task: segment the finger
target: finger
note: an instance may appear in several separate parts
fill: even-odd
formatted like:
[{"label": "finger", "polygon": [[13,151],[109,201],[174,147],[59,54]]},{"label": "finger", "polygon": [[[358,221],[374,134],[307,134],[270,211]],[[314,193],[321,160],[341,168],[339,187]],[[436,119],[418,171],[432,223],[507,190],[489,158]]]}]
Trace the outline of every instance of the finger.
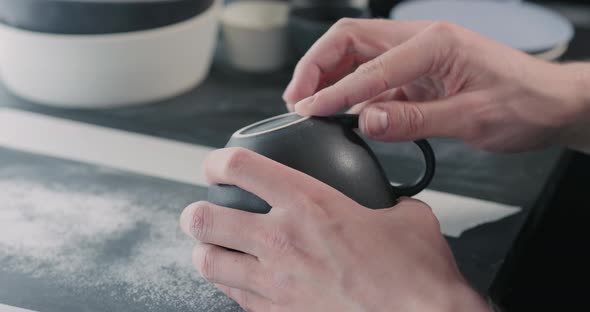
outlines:
[{"label": "finger", "polygon": [[395,211],[395,218],[399,220],[403,219],[405,225],[415,228],[420,227],[424,231],[430,231],[438,237],[442,238],[441,231],[441,226],[439,221],[434,213],[433,209],[427,204],[419,200],[411,198],[400,198],[397,205],[393,208]]},{"label": "finger", "polygon": [[409,100],[404,89],[400,88],[394,88],[396,89],[389,90],[369,100],[370,103],[375,103],[391,101],[405,101]]},{"label": "finger", "polygon": [[[337,23],[322,37],[316,42],[298,63],[295,68],[292,79],[285,91],[283,95],[284,100],[291,105],[293,105],[302,99],[314,94],[319,88],[322,76],[328,75],[345,59],[351,54],[355,54],[356,50],[353,45],[353,41],[349,39],[354,34],[348,30],[341,30],[342,27]],[[363,63],[365,57],[369,59],[379,54],[374,52],[374,56],[368,55],[358,61]]]},{"label": "finger", "polygon": [[249,312],[267,311],[271,310],[272,303],[271,301],[256,294],[250,292],[220,284],[215,284],[216,287],[222,292],[237,303],[245,310]]},{"label": "finger", "polygon": [[323,89],[312,96],[302,100],[296,104],[295,111],[302,115],[316,115],[323,116],[332,114],[343,109],[370,99],[390,89],[399,87],[404,85],[437,70],[439,66],[444,66],[440,60],[448,61],[445,54],[450,51],[454,44],[454,35],[446,34],[450,32],[442,29],[435,24],[404,43],[362,65],[353,73],[347,76],[331,87]]},{"label": "finger", "polygon": [[327,87],[332,85],[351,73],[355,71],[358,66],[366,61],[362,56],[357,53],[353,53],[344,57],[341,61],[333,70],[322,75],[319,82],[317,89],[320,90]]},{"label": "finger", "polygon": [[217,283],[253,292],[259,295],[262,290],[261,278],[263,275],[260,264],[254,256],[243,253],[228,250],[219,246],[203,243],[199,243],[193,248],[192,259],[193,265],[203,278],[212,283]]},{"label": "finger", "polygon": [[470,130],[465,127],[466,121],[463,121],[465,114],[463,113],[468,100],[465,94],[453,97],[427,102],[396,101],[381,103],[374,103],[362,111],[359,118],[359,129],[369,138],[381,141],[410,141],[433,137],[461,137],[462,133]]},{"label": "finger", "polygon": [[242,251],[250,254],[257,255],[256,242],[263,232],[263,228],[260,215],[218,206],[207,202],[202,201],[190,205],[186,208],[181,215],[180,222],[182,230],[188,235],[201,242],[214,244],[236,250]]},{"label": "finger", "polygon": [[205,162],[205,176],[210,183],[219,184],[234,185],[256,195],[264,200],[274,208],[293,207],[303,199],[320,193],[324,200],[336,200],[344,196],[328,185],[312,177],[277,162],[266,157],[243,148],[228,148],[214,151],[208,156]]},{"label": "finger", "polygon": [[[342,78],[353,72],[358,66],[360,64],[364,63],[364,61],[360,55],[356,53],[352,53],[352,54],[344,56],[340,63],[334,67],[332,71],[322,74],[317,85],[314,90],[316,91],[332,85],[338,81]],[[293,101],[286,102],[287,107],[290,112],[293,112],[294,108],[295,102],[305,96]]]},{"label": "finger", "polygon": [[407,101],[408,99],[403,89],[399,88],[394,89],[386,91],[383,93],[369,100],[353,106],[347,113],[352,114],[359,114],[365,109],[373,104],[377,103],[393,101]]},{"label": "finger", "polygon": [[[343,19],[337,23],[323,36],[316,42],[297,64],[292,79],[283,96],[286,103],[293,105],[297,102],[314,94],[319,88],[322,76],[333,71],[346,56],[357,53],[356,63],[363,63],[378,56],[392,47],[401,44],[429,25],[431,22],[396,22],[381,20]],[[371,34],[371,40],[367,40],[367,34]],[[350,65],[356,67],[354,63]]]}]

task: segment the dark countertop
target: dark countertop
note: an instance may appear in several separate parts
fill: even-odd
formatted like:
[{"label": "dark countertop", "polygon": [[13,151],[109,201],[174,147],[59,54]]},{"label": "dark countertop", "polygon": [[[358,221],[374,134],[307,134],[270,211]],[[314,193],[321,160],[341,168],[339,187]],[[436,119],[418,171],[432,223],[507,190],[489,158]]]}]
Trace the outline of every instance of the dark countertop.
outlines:
[{"label": "dark countertop", "polygon": [[[556,149],[513,155],[501,155],[479,151],[454,140],[431,140],[438,159],[438,170],[431,189],[523,207],[522,212],[497,222],[479,226],[466,232],[459,238],[448,238],[461,270],[476,289],[485,295],[523,226],[539,200],[549,189],[550,179],[563,164],[565,151]],[[0,107],[11,107],[146,134],[221,148],[236,129],[264,118],[285,112],[280,96],[290,77],[288,70],[270,75],[250,75],[234,72],[219,57],[208,79],[198,88],[168,101],[130,108],[96,111],[66,110],[41,106],[16,98],[0,86]],[[14,266],[14,258],[0,256],[0,303],[44,311],[94,311],[98,310],[155,311],[179,310],[210,311],[236,311],[237,307],[196,277],[191,289],[200,289],[204,291],[197,301],[191,300],[184,284],[172,282],[151,286],[131,278],[117,283],[87,281],[105,274],[102,269],[116,267],[120,257],[128,257],[126,250],[140,246],[145,237],[171,244],[181,241],[177,232],[171,236],[152,227],[137,226],[101,248],[103,258],[88,258],[97,266],[95,271],[81,270],[61,271],[46,267],[44,263]],[[204,188],[38,155],[0,148],[0,182],[28,183],[50,189],[73,190],[106,196],[128,197],[145,208],[144,214],[175,219],[186,204],[204,198]],[[388,172],[398,180],[410,180],[421,165],[410,144],[372,144]],[[582,28],[565,60],[590,54],[587,44],[588,32]],[[173,262],[163,262],[158,270],[166,269],[166,276],[189,274],[177,268]],[[167,231],[176,231],[176,220],[161,225],[170,227]],[[159,261],[157,253],[148,259]],[[186,247],[186,258],[190,253],[190,247]]]}]

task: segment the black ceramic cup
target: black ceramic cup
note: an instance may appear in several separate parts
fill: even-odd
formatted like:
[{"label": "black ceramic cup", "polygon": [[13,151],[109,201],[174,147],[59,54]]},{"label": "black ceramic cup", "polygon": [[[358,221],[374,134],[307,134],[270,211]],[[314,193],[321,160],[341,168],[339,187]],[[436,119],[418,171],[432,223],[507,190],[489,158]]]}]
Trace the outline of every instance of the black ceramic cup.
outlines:
[{"label": "black ceramic cup", "polygon": [[360,7],[354,6],[336,6],[324,4],[322,5],[293,7],[289,14],[287,29],[288,33],[288,37],[296,59],[302,57],[316,41],[328,31],[332,25],[342,18],[348,17],[351,18],[360,18],[367,15],[366,10]]},{"label": "black ceramic cup", "polygon": [[[425,161],[425,171],[415,184],[404,186],[392,186],[377,158],[365,141],[354,131],[358,126],[358,115],[337,115],[329,117],[304,117],[291,113],[264,120],[236,131],[225,147],[244,147],[311,176],[331,186],[362,205],[373,209],[388,208],[396,205],[398,197],[415,195],[427,187],[432,179],[435,171],[435,157],[431,147],[427,141],[423,140],[415,142],[422,151]],[[264,200],[235,186],[227,185],[212,185],[208,192],[208,201],[221,206],[257,213],[267,213],[272,208]]]}]

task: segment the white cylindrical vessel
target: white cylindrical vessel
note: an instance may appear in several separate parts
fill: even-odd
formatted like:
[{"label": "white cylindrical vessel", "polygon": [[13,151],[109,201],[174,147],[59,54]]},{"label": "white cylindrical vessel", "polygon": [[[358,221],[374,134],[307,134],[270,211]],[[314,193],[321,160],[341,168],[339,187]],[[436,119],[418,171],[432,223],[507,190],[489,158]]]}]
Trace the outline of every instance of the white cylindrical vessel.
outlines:
[{"label": "white cylindrical vessel", "polygon": [[103,108],[130,105],[156,101],[174,96],[193,88],[205,78],[210,68],[217,40],[218,28],[218,14],[223,0],[216,0],[209,8],[194,17],[178,23],[162,27],[138,31],[108,34],[84,35],[54,34],[28,31],[0,24],[0,70],[3,81],[9,90],[21,97],[32,101],[55,106],[77,108]]},{"label": "white cylindrical vessel", "polygon": [[230,63],[240,70],[251,72],[269,72],[281,69],[287,61],[288,49],[286,34],[286,28],[289,9],[289,3],[279,1],[255,0],[257,1],[237,1],[226,6],[221,16],[221,22],[223,30],[224,46]]}]

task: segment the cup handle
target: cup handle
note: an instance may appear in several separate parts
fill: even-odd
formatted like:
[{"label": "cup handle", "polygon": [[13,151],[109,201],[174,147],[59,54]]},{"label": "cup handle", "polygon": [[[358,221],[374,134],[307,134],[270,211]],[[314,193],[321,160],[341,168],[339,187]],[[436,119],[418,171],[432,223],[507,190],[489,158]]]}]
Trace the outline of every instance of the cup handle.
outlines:
[{"label": "cup handle", "polygon": [[[398,196],[411,197],[423,191],[431,182],[434,176],[436,165],[436,159],[432,148],[427,140],[419,140],[413,142],[418,146],[422,152],[424,157],[425,169],[420,178],[415,182],[411,184],[398,186],[391,185],[393,192]],[[358,129],[359,125],[359,115],[351,114],[339,114],[329,117],[338,120],[341,124],[354,129]]]}]

